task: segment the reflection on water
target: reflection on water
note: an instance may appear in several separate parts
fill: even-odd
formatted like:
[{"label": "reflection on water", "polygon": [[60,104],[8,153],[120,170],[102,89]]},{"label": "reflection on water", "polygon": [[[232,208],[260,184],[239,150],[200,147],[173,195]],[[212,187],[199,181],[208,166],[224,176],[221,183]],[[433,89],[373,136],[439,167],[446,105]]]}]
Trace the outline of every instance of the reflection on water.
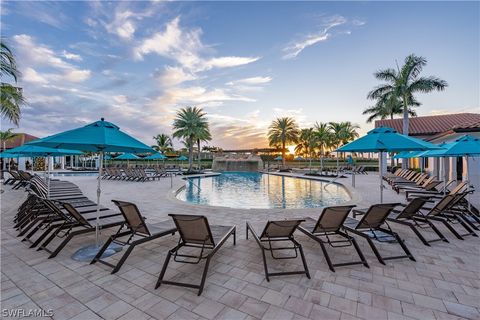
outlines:
[{"label": "reflection on water", "polygon": [[250,172],[227,172],[218,176],[203,178],[191,178],[186,181],[186,188],[176,196],[181,200],[192,203],[237,208],[311,208],[339,204],[347,201],[351,198],[342,186],[331,184],[324,188],[325,182],[298,178],[286,177]]}]

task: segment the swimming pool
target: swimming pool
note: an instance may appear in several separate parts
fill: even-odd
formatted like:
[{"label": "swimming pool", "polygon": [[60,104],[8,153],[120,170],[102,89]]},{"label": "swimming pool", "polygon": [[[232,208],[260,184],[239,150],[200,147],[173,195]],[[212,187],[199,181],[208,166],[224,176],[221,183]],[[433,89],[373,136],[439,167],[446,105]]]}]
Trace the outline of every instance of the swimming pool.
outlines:
[{"label": "swimming pool", "polygon": [[251,208],[262,209],[282,208],[287,209],[320,207],[344,203],[350,200],[350,196],[343,186],[335,184],[331,184],[325,187],[326,182],[306,179],[265,174],[254,172],[226,172],[217,176],[187,179],[185,188],[177,194],[177,199],[195,204],[247,209]]},{"label": "swimming pool", "polygon": [[71,172],[54,172],[53,171],[52,176],[58,177],[75,176],[98,176],[98,172],[94,172],[88,171],[84,172],[80,171],[73,171]]}]

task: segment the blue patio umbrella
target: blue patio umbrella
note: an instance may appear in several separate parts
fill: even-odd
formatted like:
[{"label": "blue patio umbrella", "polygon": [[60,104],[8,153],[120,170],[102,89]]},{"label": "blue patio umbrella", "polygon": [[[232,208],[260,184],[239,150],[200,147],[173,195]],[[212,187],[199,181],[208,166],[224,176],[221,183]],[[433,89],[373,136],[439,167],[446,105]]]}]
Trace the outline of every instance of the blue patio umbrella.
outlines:
[{"label": "blue patio umbrella", "polygon": [[164,160],[168,158],[164,155],[158,152],[155,153],[144,158],[142,159],[147,160]]},{"label": "blue patio umbrella", "polygon": [[[99,172],[97,188],[97,197],[96,242],[95,246],[90,246],[84,249],[79,255],[74,256],[79,260],[90,259],[99,251],[99,219],[101,188],[101,179],[103,167],[103,157],[105,152],[151,153],[155,151],[152,148],[123,132],[115,124],[105,121],[102,119],[82,127],[60,133],[30,142],[28,144],[54,148],[62,148],[78,150],[86,152],[98,152],[100,155]],[[113,255],[113,252],[108,253]]]},{"label": "blue patio umbrella", "polygon": [[53,156],[76,155],[80,155],[83,153],[78,150],[58,149],[45,147],[27,144],[8,150],[8,153],[16,157],[47,157],[47,175],[48,179],[47,181],[48,185],[47,192],[47,198],[49,198],[50,186],[50,157]]},{"label": "blue patio umbrella", "polygon": [[0,158],[12,158],[16,156],[9,153],[7,152],[9,151],[5,151],[0,153]]},{"label": "blue patio umbrella", "polygon": [[177,160],[182,161],[187,161],[188,159],[189,158],[183,155],[179,157],[178,156]]},{"label": "blue patio umbrella", "polygon": [[[425,152],[420,156],[425,157],[469,157],[480,156],[480,139],[478,138],[467,135],[461,137],[450,143],[443,144],[443,149],[439,150],[433,150]],[[466,178],[468,184],[469,182],[469,163],[467,159],[467,174]]]},{"label": "blue patio umbrella", "polygon": [[300,156],[299,156],[295,157],[294,161],[295,160],[299,161],[304,160],[304,158]]},{"label": "blue patio umbrella", "polygon": [[281,161],[283,159],[282,156],[278,156],[273,159],[276,161]]},{"label": "blue patio umbrella", "polygon": [[[383,166],[383,152],[417,151],[423,151],[436,149],[440,149],[440,147],[422,140],[400,134],[392,128],[386,127],[379,127],[370,131],[364,136],[354,141],[343,146],[336,150],[340,152],[379,152],[379,168],[380,190],[380,202],[383,203],[383,182],[382,178]],[[353,183],[354,175],[352,175],[352,184]]]},{"label": "blue patio umbrella", "polygon": [[115,160],[137,160],[141,158],[131,153],[125,153],[119,156],[115,157]]},{"label": "blue patio umbrella", "polygon": [[420,157],[425,151],[413,151],[409,152],[407,151],[403,151],[392,157],[395,159],[408,159]]}]

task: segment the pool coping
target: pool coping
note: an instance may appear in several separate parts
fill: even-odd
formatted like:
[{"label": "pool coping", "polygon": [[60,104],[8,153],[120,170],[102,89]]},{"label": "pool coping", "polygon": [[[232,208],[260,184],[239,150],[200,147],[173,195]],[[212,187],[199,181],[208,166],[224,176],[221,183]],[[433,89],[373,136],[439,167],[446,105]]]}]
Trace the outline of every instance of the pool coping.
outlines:
[{"label": "pool coping", "polygon": [[[209,208],[221,210],[232,210],[240,212],[263,212],[261,213],[270,212],[276,212],[280,211],[288,213],[297,213],[317,211],[323,210],[324,206],[312,208],[236,208],[224,206],[217,206],[191,203],[178,199],[177,196],[187,186],[183,184],[179,187],[174,186],[172,191],[167,193],[166,199],[179,205],[183,205],[192,208],[196,207]],[[336,181],[332,181],[327,179],[313,176],[306,176],[298,174],[274,172],[260,172],[266,174],[270,174],[280,176],[284,176],[303,179],[320,181],[325,182],[329,182],[344,187],[344,188],[350,197],[350,200],[342,203],[339,205],[351,205],[359,203],[363,198],[352,188],[346,185]],[[181,181],[183,182],[189,178],[196,178],[200,177],[203,178],[221,175],[221,172],[210,172],[205,174],[191,175],[182,177]]]}]

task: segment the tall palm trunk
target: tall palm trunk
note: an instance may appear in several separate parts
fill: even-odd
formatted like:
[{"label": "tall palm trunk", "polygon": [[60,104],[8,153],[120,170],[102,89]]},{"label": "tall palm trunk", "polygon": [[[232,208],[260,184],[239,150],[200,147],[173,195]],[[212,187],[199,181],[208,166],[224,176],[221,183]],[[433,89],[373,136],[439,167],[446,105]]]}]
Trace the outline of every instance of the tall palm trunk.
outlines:
[{"label": "tall palm trunk", "polygon": [[282,141],[282,166],[285,167],[285,146],[286,142],[284,138]]},{"label": "tall palm trunk", "polygon": [[201,168],[201,160],[200,156],[201,158],[200,144],[200,142],[201,144],[200,139],[197,139],[198,155],[198,169],[200,172]]},{"label": "tall palm trunk", "polygon": [[188,139],[189,145],[189,165],[188,172],[190,172],[192,171],[193,161],[193,142],[194,144],[193,138],[191,135]]}]

